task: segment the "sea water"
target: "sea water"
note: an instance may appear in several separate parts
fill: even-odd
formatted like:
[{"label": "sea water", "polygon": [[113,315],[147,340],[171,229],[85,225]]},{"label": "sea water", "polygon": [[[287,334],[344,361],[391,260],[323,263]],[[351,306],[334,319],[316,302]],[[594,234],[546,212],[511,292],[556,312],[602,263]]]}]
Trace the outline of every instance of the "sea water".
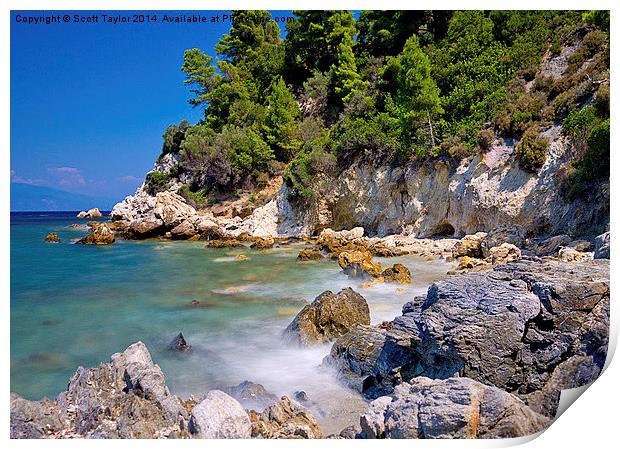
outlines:
[{"label": "sea water", "polygon": [[[412,285],[380,284],[367,287],[343,274],[335,261],[297,261],[296,257],[303,244],[293,244],[261,251],[244,248],[205,248],[204,242],[155,240],[139,241],[118,240],[110,246],[75,245],[75,241],[88,232],[69,225],[88,221],[76,219],[73,213],[11,213],[11,256],[11,390],[29,399],[53,397],[66,388],[68,380],[78,366],[95,367],[137,340],[144,342],[166,376],[166,383],[174,394],[199,396],[211,389],[233,386],[245,380],[262,384],[276,395],[292,395],[299,390],[305,391],[313,404],[312,409],[325,433],[337,432],[354,422],[367,405],[360,395],[341,385],[330,370],[321,365],[332,345],[321,345],[309,348],[290,347],[282,340],[282,332],[302,307],[325,290],[337,292],[349,285],[365,297],[370,307],[372,324],[399,316],[403,304],[424,293],[432,282],[445,276],[451,266],[441,260],[426,261],[416,255],[380,260],[384,265],[401,262],[412,271]],[[194,351],[180,354],[169,351],[166,347],[181,331]],[[50,232],[57,232],[62,243],[45,243],[43,239]],[[247,260],[235,259],[240,253],[249,256]]]}]

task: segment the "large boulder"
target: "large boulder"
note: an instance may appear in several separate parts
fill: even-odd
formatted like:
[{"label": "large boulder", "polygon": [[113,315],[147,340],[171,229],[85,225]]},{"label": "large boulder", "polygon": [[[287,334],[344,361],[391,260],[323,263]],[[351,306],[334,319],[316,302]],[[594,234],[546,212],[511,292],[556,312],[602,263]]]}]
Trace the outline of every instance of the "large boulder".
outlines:
[{"label": "large boulder", "polygon": [[372,254],[368,251],[358,251],[344,251],[338,254],[338,261],[339,265],[348,276],[355,278],[362,278],[377,277],[381,275],[381,264],[372,259]]},{"label": "large boulder", "polygon": [[107,223],[92,222],[88,224],[91,226],[91,230],[90,234],[83,238],[77,241],[77,243],[82,244],[105,245],[111,244],[115,242],[115,234]]},{"label": "large boulder", "polygon": [[245,408],[255,410],[261,410],[277,401],[278,397],[274,394],[268,391],[263,385],[254,383],[249,381],[245,381],[237,385],[226,388],[224,391],[231,396],[238,400]]},{"label": "large boulder", "polygon": [[488,252],[488,257],[484,260],[494,265],[498,265],[507,263],[521,258],[521,253],[520,249],[513,245],[509,243],[505,243],[492,248]]},{"label": "large boulder", "polygon": [[162,220],[153,216],[147,216],[149,217],[138,218],[133,220],[129,223],[128,230],[133,237],[138,238],[145,238],[154,236],[159,234],[164,228],[164,224]]},{"label": "large boulder", "polygon": [[196,210],[186,202],[184,198],[177,194],[167,191],[156,193],[155,204],[153,211],[155,217],[161,220],[166,228],[173,228],[177,226],[183,221],[188,218],[196,215]]},{"label": "large boulder", "polygon": [[51,233],[50,233],[45,237],[44,241],[48,243],[60,243],[61,240],[57,234],[58,233],[53,232]]},{"label": "large boulder", "polygon": [[403,309],[403,315],[395,319],[391,328],[386,334],[385,343],[373,367],[358,374],[363,380],[361,391],[370,398],[388,392],[397,384],[421,376],[443,379],[456,375],[465,376],[516,394],[535,410],[548,416],[554,416],[561,388],[572,388],[592,382],[601,371],[606,359],[609,330],[609,262],[596,260],[575,264],[549,260],[544,263],[523,260],[496,267],[493,271],[451,276],[432,285],[423,301]]},{"label": "large boulder", "polygon": [[260,414],[254,412],[250,412],[250,418],[252,422],[252,436],[262,438],[299,439],[312,439],[323,438],[324,435],[311,412],[296,402],[290,400],[287,396],[283,396],[280,400],[266,409]]},{"label": "large boulder", "polygon": [[482,241],[488,234],[484,232],[479,232],[472,235],[467,235],[460,240],[456,242],[452,250],[452,257],[456,259],[460,257],[483,258],[482,249]]},{"label": "large boulder", "polygon": [[520,248],[524,246],[526,237],[526,229],[520,225],[513,224],[511,225],[500,225],[491,231],[482,239],[481,246],[482,254],[485,258],[489,256],[491,248],[499,246],[504,243],[508,243],[517,247]]},{"label": "large boulder", "polygon": [[93,208],[86,211],[82,211],[77,214],[77,218],[86,218],[90,219],[97,218],[102,218],[103,216],[99,209],[97,208]]},{"label": "large boulder", "polygon": [[11,433],[17,438],[41,437],[58,438],[155,438],[171,436],[184,437],[190,436],[183,428],[187,413],[182,401],[171,394],[165,384],[164,375],[158,365],[154,364],[145,345],[139,342],[130,346],[122,353],[113,354],[109,363],[103,363],[97,368],[88,369],[79,367],[68,383],[67,390],[59,394],[55,401],[27,401],[14,395],[11,401]]},{"label": "large boulder", "polygon": [[411,273],[409,269],[405,266],[399,263],[396,263],[391,267],[383,271],[381,275],[385,282],[391,282],[403,284],[407,284],[411,283]]},{"label": "large boulder", "polygon": [[252,426],[248,415],[239,402],[230,396],[223,392],[218,390],[213,390],[208,392],[205,398],[193,408],[189,422],[189,429],[192,434],[199,438],[225,438],[229,439],[250,438]]},{"label": "large boulder", "polygon": [[561,235],[557,235],[541,241],[529,245],[527,249],[539,256],[546,256],[555,255],[561,247],[566,246],[572,241],[571,237],[567,235],[563,234]]},{"label": "large boulder", "polygon": [[411,381],[397,386],[391,396],[378,398],[369,405],[368,413],[361,416],[360,421],[363,438],[395,438],[418,439],[453,438],[511,438],[529,435],[543,430],[551,424],[550,419],[535,412],[517,397],[495,387],[489,386],[468,378],[452,378],[444,380],[434,380],[419,376]]},{"label": "large boulder", "polygon": [[593,258],[593,253],[589,252],[582,252],[570,247],[563,247],[559,249],[558,255],[559,259],[564,262],[578,262],[591,259]]},{"label": "large boulder", "polygon": [[609,231],[596,237],[595,242],[594,259],[610,259],[610,233]]},{"label": "large boulder", "polygon": [[284,331],[284,336],[291,341],[303,345],[309,345],[331,341],[346,333],[359,324],[370,325],[370,312],[366,300],[359,294],[350,288],[346,288],[335,294],[327,290],[317,297],[311,304],[304,307]]}]

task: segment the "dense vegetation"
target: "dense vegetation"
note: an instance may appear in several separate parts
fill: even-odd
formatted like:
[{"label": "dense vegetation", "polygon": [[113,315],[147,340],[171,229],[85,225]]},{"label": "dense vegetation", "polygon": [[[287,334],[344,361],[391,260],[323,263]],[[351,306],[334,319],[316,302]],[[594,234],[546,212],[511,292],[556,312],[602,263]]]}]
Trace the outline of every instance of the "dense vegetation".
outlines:
[{"label": "dense vegetation", "polygon": [[[286,25],[286,39],[281,39],[279,27],[266,11],[237,11],[229,33],[223,36],[215,49],[218,56],[215,60],[199,49],[186,50],[182,70],[194,96],[188,102],[205,110],[204,119],[192,127],[186,122],[171,126],[164,135],[163,155],[175,154],[174,175],[183,180],[182,194],[200,205],[210,192],[233,192],[239,188],[263,185],[274,174],[283,173],[293,195],[301,200],[311,198],[323,183],[358,156],[397,165],[439,157],[458,160],[486,150],[501,139],[517,139],[516,151],[521,167],[536,172],[545,163],[550,145],[543,131],[554,123],[562,125],[574,148],[573,164],[566,173],[567,195],[578,195],[586,191],[587,184],[609,175],[609,12],[562,11],[364,11],[356,18],[349,11],[294,11],[295,19]],[[561,77],[540,70],[542,61],[570,47],[567,69]],[[146,187],[153,193],[166,187],[170,174],[151,172]]]}]

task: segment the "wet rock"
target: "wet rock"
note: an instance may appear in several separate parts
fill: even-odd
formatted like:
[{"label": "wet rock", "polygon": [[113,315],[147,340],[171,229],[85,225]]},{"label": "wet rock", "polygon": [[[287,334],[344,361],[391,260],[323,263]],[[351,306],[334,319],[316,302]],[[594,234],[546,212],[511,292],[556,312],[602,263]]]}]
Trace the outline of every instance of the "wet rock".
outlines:
[{"label": "wet rock", "polygon": [[472,235],[467,235],[457,242],[452,249],[452,257],[456,259],[460,257],[481,258],[483,257],[482,250],[482,241],[488,234],[483,232],[479,232]]},{"label": "wet rock", "polygon": [[48,243],[60,243],[60,239],[56,232],[51,232],[53,233],[49,233],[45,238],[44,241]]},{"label": "wet rock", "polygon": [[230,239],[222,240],[217,239],[215,240],[208,240],[205,245],[205,247],[218,248],[229,248],[241,247],[245,246],[239,241],[234,239]]},{"label": "wet rock", "polygon": [[369,412],[360,417],[361,435],[367,438],[399,438],[422,439],[447,438],[510,438],[529,435],[543,430],[551,424],[550,419],[535,412],[517,397],[497,388],[483,384],[467,378],[452,378],[444,380],[434,380],[419,376],[408,383],[399,384],[391,396],[378,398],[369,405]]},{"label": "wet rock", "polygon": [[485,261],[495,265],[505,264],[512,261],[517,260],[521,258],[521,253],[520,249],[513,245],[509,243],[504,243],[500,245],[492,248],[488,251],[488,255],[485,260]]},{"label": "wet rock", "polygon": [[554,236],[542,241],[529,245],[527,249],[531,251],[535,254],[539,256],[548,256],[557,254],[560,247],[567,246],[572,240],[570,236],[564,234]]},{"label": "wet rock", "polygon": [[366,382],[373,370],[385,343],[386,330],[376,326],[360,325],[338,338],[334,343],[329,354],[324,360],[325,365],[333,367],[337,370],[337,377],[347,386],[363,393],[368,393],[368,389],[373,387],[373,378]]},{"label": "wet rock", "polygon": [[77,243],[82,244],[105,245],[111,244],[115,242],[115,235],[107,223],[91,222],[91,231],[89,235],[77,241]]},{"label": "wet rock", "polygon": [[594,258],[593,257],[593,253],[585,253],[569,247],[564,247],[559,249],[558,255],[559,259],[564,262],[578,262]]},{"label": "wet rock", "polygon": [[502,225],[497,227],[491,231],[482,239],[481,246],[482,253],[485,258],[489,256],[491,248],[500,246],[505,243],[511,244],[519,248],[523,247],[525,243],[526,231],[524,227],[516,224],[510,225]]},{"label": "wet rock", "polygon": [[463,256],[458,259],[458,265],[456,269],[448,272],[448,274],[456,274],[463,273],[471,271],[479,271],[489,269],[493,267],[491,263],[481,259],[474,258],[467,256]]},{"label": "wet rock", "polygon": [[311,412],[297,403],[290,400],[287,396],[283,396],[280,400],[266,409],[260,414],[250,412],[250,418],[252,422],[252,437],[268,438],[297,439],[310,439],[323,438],[324,435]]},{"label": "wet rock", "polygon": [[[360,363],[360,379],[367,375],[365,394],[370,397],[381,391],[390,391],[395,385],[418,376],[442,379],[459,374],[518,395],[535,411],[553,416],[559,400],[559,390],[564,387],[563,379],[578,379],[578,384],[583,385],[596,379],[606,360],[609,326],[609,262],[601,260],[587,261],[577,264],[549,260],[544,263],[523,260],[496,267],[493,271],[452,276],[432,284],[422,305],[404,306],[404,314],[394,320],[392,330],[387,332],[384,346],[372,369]],[[570,362],[575,358],[588,361],[588,370],[575,374],[577,364]]]},{"label": "wet rock", "polygon": [[595,242],[594,259],[610,259],[610,233],[609,231],[596,237]]},{"label": "wet rock", "polygon": [[338,262],[344,273],[353,278],[377,277],[381,275],[381,264],[373,260],[370,251],[345,251],[340,253],[338,257]]},{"label": "wet rock", "polygon": [[320,251],[315,249],[304,249],[299,252],[299,253],[297,257],[298,260],[306,261],[307,260],[322,260],[324,257]]},{"label": "wet rock", "polygon": [[251,434],[251,424],[248,415],[239,402],[230,396],[223,392],[218,390],[213,390],[208,392],[205,398],[193,408],[189,422],[189,429],[192,434],[199,438],[226,438],[231,439],[246,438],[250,438]]},{"label": "wet rock", "polygon": [[273,247],[274,245],[274,239],[270,238],[255,238],[254,242],[250,245],[251,248],[256,249],[268,249]]},{"label": "wet rock", "polygon": [[300,402],[308,402],[308,400],[309,400],[306,392],[302,390],[300,390],[294,393],[294,399]]},{"label": "wet rock", "polygon": [[390,268],[384,270],[381,274],[385,282],[393,282],[403,284],[407,284],[411,283],[411,274],[409,269],[405,266],[401,264],[397,263]]},{"label": "wet rock", "polygon": [[331,341],[346,333],[359,324],[370,324],[370,314],[368,305],[365,299],[349,287],[334,295],[331,291],[326,291],[317,297],[310,305],[306,305],[298,314],[285,330],[284,336],[291,341],[303,345],[309,345]]},{"label": "wet rock", "polygon": [[254,383],[249,381],[245,381],[235,386],[226,388],[224,391],[237,400],[247,409],[257,410],[261,411],[266,407],[278,400],[278,397],[274,394],[268,391],[263,385]]},{"label": "wet rock", "polygon": [[77,218],[86,218],[90,219],[95,218],[102,218],[103,216],[99,209],[97,208],[93,208],[86,211],[82,211],[77,214]]},{"label": "wet rock", "polygon": [[180,352],[191,352],[192,346],[188,344],[185,338],[182,333],[179,333],[172,341],[168,346],[168,349],[173,351]]}]

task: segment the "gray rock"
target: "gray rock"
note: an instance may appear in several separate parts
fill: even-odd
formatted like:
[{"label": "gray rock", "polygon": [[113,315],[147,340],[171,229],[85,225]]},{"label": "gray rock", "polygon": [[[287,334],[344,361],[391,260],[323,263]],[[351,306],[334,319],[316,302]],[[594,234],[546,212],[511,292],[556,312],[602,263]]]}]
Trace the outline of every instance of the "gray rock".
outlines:
[{"label": "gray rock", "polygon": [[541,241],[529,245],[527,249],[536,255],[540,256],[544,256],[555,255],[562,246],[566,246],[572,241],[571,237],[565,234],[557,235]]},{"label": "gray rock", "polygon": [[516,246],[517,248],[521,248],[525,245],[526,230],[523,226],[515,224],[510,225],[501,225],[495,228],[484,237],[481,242],[481,247],[482,253],[485,258],[489,256],[491,248],[498,246],[504,243],[507,243]]},{"label": "gray rock", "polygon": [[423,377],[418,377],[410,382],[398,385],[391,396],[380,397],[370,404],[368,412],[360,417],[362,436],[369,438],[400,438],[423,439],[448,438],[510,438],[529,435],[545,429],[550,423],[549,418],[536,413],[517,397],[495,387],[488,386],[467,378],[452,378],[444,380],[433,380]]},{"label": "gray rock", "polygon": [[251,423],[248,415],[239,402],[230,396],[223,392],[218,390],[211,390],[202,401],[193,408],[189,422],[189,428],[191,433],[200,438],[250,438],[251,434]]},{"label": "gray rock", "polygon": [[595,242],[594,259],[610,259],[610,233],[609,231],[596,237]]},{"label": "gray rock", "polygon": [[[368,364],[354,363],[357,379],[364,379],[361,390],[367,396],[372,398],[418,376],[443,379],[456,375],[465,376],[516,394],[538,412],[554,417],[561,389],[584,385],[596,379],[605,362],[609,328],[609,263],[605,261],[587,261],[577,264],[549,261],[545,262],[519,261],[500,266],[489,272],[452,276],[431,286],[422,307],[408,307],[405,314],[395,319],[391,330],[386,333],[385,342],[371,369]],[[350,356],[346,355],[338,366],[345,377],[350,377]],[[582,360],[580,364],[569,362],[573,357]],[[545,391],[544,398],[537,392]]]},{"label": "gray rock", "polygon": [[61,414],[59,409],[53,401],[46,400],[38,401],[30,401],[12,393],[10,403],[10,438],[21,438],[32,439],[49,438],[52,433],[58,432],[64,429],[64,425]]},{"label": "gray rock", "polygon": [[252,423],[252,437],[269,438],[306,439],[324,438],[324,435],[314,417],[310,411],[296,402],[290,400],[287,396],[283,396],[280,400],[266,409],[260,415],[254,412],[250,412]]},{"label": "gray rock", "polygon": [[278,400],[278,397],[274,394],[268,391],[263,385],[254,383],[246,380],[238,385],[224,389],[225,392],[239,401],[245,408],[262,411],[266,407],[272,404]]},{"label": "gray rock", "polygon": [[368,304],[364,298],[350,288],[345,288],[335,295],[330,291],[325,291],[314,300],[311,305],[306,305],[284,331],[284,335],[289,341],[303,345],[310,345],[334,340],[360,324],[370,324],[370,314]]},{"label": "gray rock", "polygon": [[168,346],[168,349],[173,351],[180,352],[191,352],[192,346],[188,344],[185,338],[182,333],[179,333],[171,342]]},{"label": "gray rock", "polygon": [[566,246],[580,252],[591,252],[594,250],[594,246],[591,241],[585,240],[576,240],[571,242],[566,245]]}]

